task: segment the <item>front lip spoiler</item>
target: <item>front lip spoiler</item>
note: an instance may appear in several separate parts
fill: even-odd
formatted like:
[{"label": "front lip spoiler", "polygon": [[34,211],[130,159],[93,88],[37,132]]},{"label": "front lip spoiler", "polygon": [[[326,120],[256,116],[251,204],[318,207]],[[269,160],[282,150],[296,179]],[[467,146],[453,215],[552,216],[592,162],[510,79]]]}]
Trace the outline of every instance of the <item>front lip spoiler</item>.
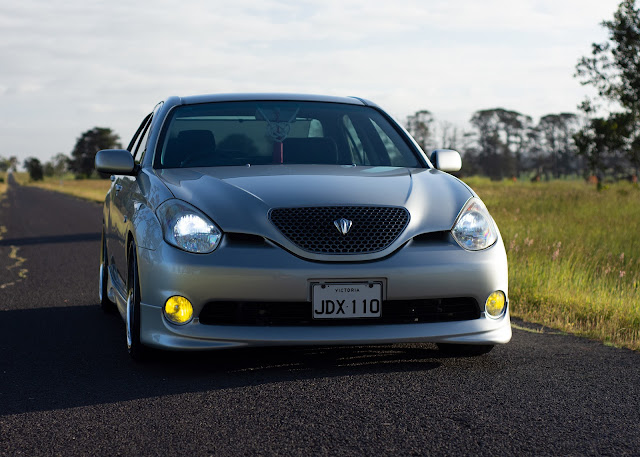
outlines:
[{"label": "front lip spoiler", "polygon": [[159,308],[151,305],[141,304],[142,340],[145,344],[158,348],[172,350],[203,350],[241,347],[323,345],[344,345],[383,344],[417,342],[479,344],[503,344],[509,342],[512,334],[508,310],[501,319],[491,319],[483,317],[476,320],[415,324],[374,325],[315,327],[295,326],[270,327],[203,325],[196,320],[190,324],[179,327],[173,326],[165,321]]}]

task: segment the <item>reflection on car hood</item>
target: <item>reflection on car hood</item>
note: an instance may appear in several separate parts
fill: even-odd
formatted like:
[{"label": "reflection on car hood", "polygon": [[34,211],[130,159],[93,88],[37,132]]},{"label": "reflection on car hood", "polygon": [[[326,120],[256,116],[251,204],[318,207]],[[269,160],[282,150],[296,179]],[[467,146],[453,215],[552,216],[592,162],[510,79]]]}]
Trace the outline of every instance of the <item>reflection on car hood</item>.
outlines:
[{"label": "reflection on car hood", "polygon": [[450,230],[462,205],[473,195],[467,187],[451,175],[430,169],[412,169],[389,167],[364,167],[325,165],[268,165],[264,166],[175,169],[162,169],[155,172],[177,198],[189,202],[210,216],[223,231],[257,234],[279,241],[282,236],[268,220],[268,213],[271,208],[315,206],[362,205],[405,206],[410,212],[410,222],[401,239],[406,239],[417,234],[433,231]]}]

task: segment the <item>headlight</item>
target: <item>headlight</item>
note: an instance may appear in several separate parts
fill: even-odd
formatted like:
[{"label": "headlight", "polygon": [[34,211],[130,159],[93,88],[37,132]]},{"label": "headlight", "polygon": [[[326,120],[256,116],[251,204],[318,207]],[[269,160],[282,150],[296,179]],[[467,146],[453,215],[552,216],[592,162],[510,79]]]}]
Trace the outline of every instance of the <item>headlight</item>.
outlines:
[{"label": "headlight", "polygon": [[165,202],[157,208],[157,214],[162,226],[164,239],[168,243],[186,251],[194,253],[209,253],[216,249],[220,241],[222,234],[218,228],[209,218],[196,208],[180,200],[174,199]]},{"label": "headlight", "polygon": [[497,230],[494,222],[488,211],[480,199],[474,197],[470,199],[460,213],[452,230],[452,234],[457,243],[465,249],[474,251],[488,248],[496,242],[497,238]]}]

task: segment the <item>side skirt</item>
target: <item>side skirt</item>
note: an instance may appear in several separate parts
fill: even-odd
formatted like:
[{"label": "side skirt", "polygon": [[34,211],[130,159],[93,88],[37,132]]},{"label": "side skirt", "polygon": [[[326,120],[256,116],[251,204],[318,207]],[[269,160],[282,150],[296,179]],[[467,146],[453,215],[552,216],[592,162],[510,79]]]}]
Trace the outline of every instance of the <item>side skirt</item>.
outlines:
[{"label": "side skirt", "polygon": [[126,300],[127,302],[126,284],[122,280],[113,265],[108,265],[108,278],[107,291],[109,299],[115,303],[120,314],[124,321],[126,318]]}]

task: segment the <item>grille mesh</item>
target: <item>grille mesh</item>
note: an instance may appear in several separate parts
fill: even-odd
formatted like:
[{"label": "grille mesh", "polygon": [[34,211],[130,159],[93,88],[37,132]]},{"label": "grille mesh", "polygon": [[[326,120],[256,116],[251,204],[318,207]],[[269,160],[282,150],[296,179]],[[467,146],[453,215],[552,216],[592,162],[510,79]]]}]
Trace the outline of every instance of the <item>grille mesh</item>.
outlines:
[{"label": "grille mesh", "polygon": [[[362,254],[378,252],[386,248],[395,241],[406,227],[409,221],[409,214],[406,209],[399,207],[359,206],[329,206],[320,207],[278,208],[271,210],[269,217],[272,222],[287,238],[300,248],[308,252],[322,254]],[[334,222],[342,218],[349,220],[352,224],[349,232],[345,236],[340,232]]]}]

